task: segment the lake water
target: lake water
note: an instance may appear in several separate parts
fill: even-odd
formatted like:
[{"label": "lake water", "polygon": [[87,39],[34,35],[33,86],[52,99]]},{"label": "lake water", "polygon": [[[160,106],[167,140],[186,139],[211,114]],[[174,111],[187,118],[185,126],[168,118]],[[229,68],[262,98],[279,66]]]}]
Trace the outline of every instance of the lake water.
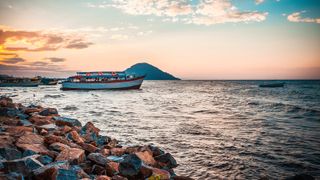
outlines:
[{"label": "lake water", "polygon": [[247,179],[266,177],[273,179],[281,178],[298,173],[307,173],[320,179],[320,81],[286,81],[285,88],[258,88],[259,81],[145,81],[141,90],[119,91],[61,91],[59,86],[41,86],[37,88],[0,88],[1,95],[5,94],[18,95],[12,99],[27,105],[32,102],[48,107],[56,107],[61,115],[77,118],[84,124],[88,121],[92,121],[101,129],[103,134],[108,135],[121,141],[122,144],[130,145],[141,144],[154,144],[171,153],[181,165],[175,169],[177,174],[190,176],[196,179],[230,178]]}]

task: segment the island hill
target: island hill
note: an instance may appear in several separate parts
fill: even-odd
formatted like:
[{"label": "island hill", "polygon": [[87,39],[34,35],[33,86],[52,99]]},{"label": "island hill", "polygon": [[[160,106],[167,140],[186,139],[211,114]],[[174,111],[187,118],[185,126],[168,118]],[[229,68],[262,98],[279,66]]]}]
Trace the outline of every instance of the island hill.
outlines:
[{"label": "island hill", "polygon": [[146,74],[145,80],[180,80],[180,79],[168,73],[163,71],[156,67],[150,64],[146,63],[139,63],[135,64],[129,68],[124,71],[129,74],[133,73],[139,75],[144,75]]}]

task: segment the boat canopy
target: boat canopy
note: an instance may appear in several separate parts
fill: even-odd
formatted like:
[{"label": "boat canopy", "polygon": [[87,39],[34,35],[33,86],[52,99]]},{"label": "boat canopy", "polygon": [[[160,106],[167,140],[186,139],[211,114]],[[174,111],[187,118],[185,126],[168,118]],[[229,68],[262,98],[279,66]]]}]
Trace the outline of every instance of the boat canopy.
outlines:
[{"label": "boat canopy", "polygon": [[77,72],[77,75],[75,76],[69,77],[72,78],[110,78],[115,77],[124,78],[128,76],[125,72],[115,71],[114,72],[108,71],[103,71],[99,72]]}]

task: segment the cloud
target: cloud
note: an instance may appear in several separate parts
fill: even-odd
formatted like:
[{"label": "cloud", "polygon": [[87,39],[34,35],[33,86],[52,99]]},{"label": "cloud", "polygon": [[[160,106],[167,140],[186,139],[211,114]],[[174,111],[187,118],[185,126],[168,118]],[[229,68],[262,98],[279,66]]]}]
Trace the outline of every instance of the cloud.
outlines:
[{"label": "cloud", "polygon": [[[247,11],[240,11],[232,4],[231,0],[201,0],[195,4],[190,0],[122,0],[112,0],[110,4],[106,2],[97,5],[93,4],[88,4],[89,7],[96,8],[109,8],[111,7],[119,9],[123,12],[127,14],[136,15],[153,15],[165,18],[161,21],[168,22],[183,22],[187,24],[210,25],[222,23],[255,22],[260,22],[265,20],[268,14],[267,12]],[[256,3],[262,3],[264,0],[256,0]]]},{"label": "cloud", "polygon": [[3,50],[10,51],[53,51],[64,48],[71,49],[81,49],[89,47],[92,43],[87,41],[82,37],[76,34],[64,33],[58,32],[36,31],[16,30],[10,29],[6,29],[2,28],[4,29],[0,29],[0,46],[2,46]]},{"label": "cloud", "polygon": [[301,14],[306,12],[307,11],[303,11],[299,12],[295,12],[287,16],[288,21],[293,22],[298,22],[313,23],[318,23],[319,25],[320,21],[320,18],[305,18],[301,17]]},{"label": "cloud", "polygon": [[4,59],[0,61],[1,63],[10,64],[16,64],[21,62],[25,62],[25,59],[18,57],[13,57],[15,58],[10,58]]},{"label": "cloud", "polygon": [[115,34],[111,36],[110,39],[115,40],[126,40],[130,37],[128,35],[122,34]]},{"label": "cloud", "polygon": [[51,57],[47,57],[49,58],[45,58],[43,59],[48,60],[52,62],[63,62],[67,60],[65,58]]},{"label": "cloud", "polygon": [[265,1],[263,0],[255,0],[255,2],[257,5],[263,3]]}]

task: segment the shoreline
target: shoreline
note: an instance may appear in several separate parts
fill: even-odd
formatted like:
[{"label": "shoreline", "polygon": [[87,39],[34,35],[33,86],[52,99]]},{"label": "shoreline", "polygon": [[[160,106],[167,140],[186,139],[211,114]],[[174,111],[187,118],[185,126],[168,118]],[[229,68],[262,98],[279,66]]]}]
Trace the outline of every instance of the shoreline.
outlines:
[{"label": "shoreline", "polygon": [[93,122],[87,122],[84,126],[76,119],[68,118],[60,116],[57,109],[31,105],[26,107],[19,103],[14,103],[11,98],[5,97],[0,97],[0,179],[97,179],[101,180],[106,179],[122,180],[127,179],[143,179],[158,180],[163,179],[186,180],[192,179],[184,176],[179,176],[174,173],[174,169],[179,165],[171,154],[153,145],[129,146],[123,146],[118,144],[117,140],[110,137],[99,134],[100,129],[94,126]]}]

